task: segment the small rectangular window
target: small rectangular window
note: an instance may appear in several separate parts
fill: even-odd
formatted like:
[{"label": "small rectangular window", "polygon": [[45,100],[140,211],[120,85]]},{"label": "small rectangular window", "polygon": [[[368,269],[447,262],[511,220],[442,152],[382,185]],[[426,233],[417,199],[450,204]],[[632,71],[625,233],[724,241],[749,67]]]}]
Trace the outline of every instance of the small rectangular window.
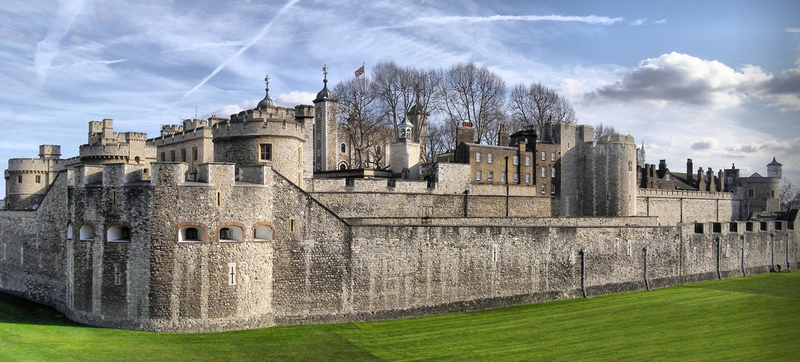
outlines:
[{"label": "small rectangular window", "polygon": [[699,223],[695,223],[695,233],[699,234],[703,234],[704,233],[703,226],[705,224]]},{"label": "small rectangular window", "polygon": [[544,178],[546,177],[546,169],[545,167],[541,167],[541,177]]},{"label": "small rectangular window", "polygon": [[513,183],[519,183],[519,178],[518,173],[513,173]]},{"label": "small rectangular window", "polygon": [[546,160],[546,152],[542,151],[541,154],[541,160],[544,161]]},{"label": "small rectangular window", "polygon": [[506,174],[505,172],[501,172],[501,182],[505,183],[506,181]]},{"label": "small rectangular window", "polygon": [[670,176],[668,173],[665,178],[668,182],[670,180]]},{"label": "small rectangular window", "polygon": [[193,161],[197,161],[198,159],[198,149],[197,147],[193,147],[192,150],[192,159]]},{"label": "small rectangular window", "polygon": [[753,230],[753,222],[746,222],[745,226],[746,226],[745,230],[748,232],[752,232]]},{"label": "small rectangular window", "polygon": [[475,161],[476,163],[480,163],[481,161],[482,156],[480,152],[476,152],[475,155]]},{"label": "small rectangular window", "polygon": [[162,162],[166,162],[166,152],[162,152],[161,155],[161,160]]},{"label": "small rectangular window", "polygon": [[721,233],[722,231],[722,224],[720,223],[713,223],[712,226],[712,232],[715,233]]},{"label": "small rectangular window", "polygon": [[760,230],[763,231],[767,231],[768,229],[768,223],[766,222],[760,222]]},{"label": "small rectangular window", "polygon": [[181,162],[185,162],[187,161],[186,154],[186,150],[187,149],[183,148],[181,150]]},{"label": "small rectangular window", "polygon": [[290,233],[294,233],[295,231],[295,219],[293,218],[289,218],[289,231]]},{"label": "small rectangular window", "polygon": [[114,285],[121,285],[121,279],[120,264],[116,263],[114,265]]},{"label": "small rectangular window", "polygon": [[729,226],[729,231],[734,233],[737,232],[738,232],[738,223],[734,222],[731,222]]},{"label": "small rectangular window", "polygon": [[554,184],[552,185],[551,186],[551,194],[556,194],[556,185]]},{"label": "small rectangular window", "polygon": [[541,193],[544,194],[546,193],[546,185],[542,184],[541,187]]},{"label": "small rectangular window", "polygon": [[488,171],[487,174],[487,181],[489,182],[493,182],[493,171]]},{"label": "small rectangular window", "polygon": [[176,154],[175,150],[171,150],[170,153],[170,157],[172,162],[176,161]]},{"label": "small rectangular window", "polygon": [[530,166],[531,162],[530,163],[531,159],[530,156],[526,156],[525,159],[525,164],[526,166]]},{"label": "small rectangular window", "polygon": [[638,178],[641,179],[642,177],[642,172],[638,172]]},{"label": "small rectangular window", "polygon": [[479,169],[477,172],[476,170],[475,176],[475,180],[477,181],[481,181],[481,172]]},{"label": "small rectangular window", "polygon": [[492,153],[488,153],[487,158],[487,163],[493,163],[493,155]]},{"label": "small rectangular window", "polygon": [[40,182],[41,184],[41,175],[35,175],[35,183],[39,184]]},{"label": "small rectangular window", "polygon": [[749,189],[748,192],[748,198],[753,198],[755,197],[754,193],[754,189]]},{"label": "small rectangular window", "polygon": [[775,198],[775,192],[774,190],[770,190],[770,198]]},{"label": "small rectangular window", "polygon": [[272,160],[272,144],[260,144],[259,147],[259,159],[262,161],[268,161]]},{"label": "small rectangular window", "polygon": [[513,165],[518,165],[519,163],[519,157],[515,155],[514,157],[513,155]]},{"label": "small rectangular window", "polygon": [[235,286],[236,284],[236,263],[228,263],[228,285],[231,286]]},{"label": "small rectangular window", "polygon": [[555,178],[556,176],[556,170],[553,166],[551,169],[551,178]]},{"label": "small rectangular window", "polygon": [[18,175],[17,180],[18,183],[22,183],[23,182],[23,178],[22,175]]},{"label": "small rectangular window", "polygon": [[530,183],[531,181],[531,175],[530,173],[526,173],[525,176],[525,183]]},{"label": "small rectangular window", "polygon": [[556,156],[555,152],[551,152],[551,161],[554,161],[552,162],[556,161]]}]

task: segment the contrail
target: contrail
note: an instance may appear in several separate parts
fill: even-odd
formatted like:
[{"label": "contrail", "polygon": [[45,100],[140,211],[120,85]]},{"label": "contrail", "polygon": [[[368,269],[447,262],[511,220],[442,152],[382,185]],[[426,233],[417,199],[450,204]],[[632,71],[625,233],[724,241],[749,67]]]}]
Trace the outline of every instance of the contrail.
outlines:
[{"label": "contrail", "polygon": [[422,17],[416,20],[416,22],[436,24],[444,24],[455,23],[459,24],[468,23],[479,23],[505,21],[526,21],[530,22],[541,21],[574,22],[583,22],[591,24],[596,24],[609,25],[624,20],[621,18],[612,18],[592,15],[588,16],[572,16],[550,15],[546,16],[534,15],[522,15],[518,16],[500,15],[494,15],[485,17],[455,16],[433,17]]},{"label": "contrail", "polygon": [[247,43],[235,54],[216,68],[211,74],[202,79],[202,81],[187,93],[177,102],[168,108],[164,113],[165,114],[171,110],[176,105],[202,86],[224,68],[231,62],[257,42],[263,38],[267,33],[272,24],[276,21],[276,19],[288,9],[298,2],[300,0],[291,0],[285,5],[281,9],[265,27],[253,38]]},{"label": "contrail", "polygon": [[34,68],[36,72],[38,84],[41,85],[46,81],[47,73],[58,51],[59,44],[68,32],[78,13],[82,6],[83,0],[64,1],[62,6],[58,11],[56,17],[47,36],[37,44],[37,50],[34,62]]}]

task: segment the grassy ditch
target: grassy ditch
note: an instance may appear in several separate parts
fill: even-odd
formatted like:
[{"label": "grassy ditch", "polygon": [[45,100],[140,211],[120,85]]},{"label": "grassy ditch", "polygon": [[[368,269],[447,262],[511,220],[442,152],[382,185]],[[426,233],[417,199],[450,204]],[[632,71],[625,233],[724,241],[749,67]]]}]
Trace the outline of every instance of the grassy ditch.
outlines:
[{"label": "grassy ditch", "polygon": [[0,361],[211,361],[260,360],[532,360],[566,361],[609,360],[782,360],[796,360],[800,354],[800,270],[790,273],[768,274],[586,299],[577,299],[475,312],[393,321],[283,327],[223,333],[191,334],[157,334],[88,327],[71,322],[51,309],[0,293]]}]

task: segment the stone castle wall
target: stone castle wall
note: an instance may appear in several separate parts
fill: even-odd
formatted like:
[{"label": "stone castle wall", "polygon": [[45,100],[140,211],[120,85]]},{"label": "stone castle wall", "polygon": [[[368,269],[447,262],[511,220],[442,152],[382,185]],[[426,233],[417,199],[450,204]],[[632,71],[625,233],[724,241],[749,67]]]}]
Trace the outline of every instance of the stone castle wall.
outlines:
[{"label": "stone castle wall", "polygon": [[[546,218],[534,219],[513,213],[550,213],[553,199],[518,196],[466,195],[467,218],[452,218],[464,210],[465,195],[412,194],[369,192],[338,193],[328,192],[308,193],[268,166],[243,167],[236,183],[235,165],[220,163],[200,165],[197,182],[184,181],[188,165],[181,163],[154,163],[150,181],[138,180],[135,164],[77,167],[70,187],[68,171],[62,172],[36,212],[0,211],[1,288],[58,307],[74,320],[100,326],[155,331],[197,332],[267,327],[272,325],[373,320],[463,311],[583,296],[582,285],[589,296],[673,285],[687,282],[767,272],[774,264],[800,266],[800,239],[792,224],[785,222],[729,222],[659,226],[655,217]],[[111,232],[119,226],[130,227],[130,240],[115,240]],[[199,228],[201,240],[183,241],[182,228]],[[237,240],[220,239],[222,227],[240,230]],[[255,238],[255,229],[269,225],[272,238]],[[507,199],[511,218],[505,217]],[[392,217],[393,212],[407,219]]]},{"label": "stone castle wall", "polygon": [[732,198],[732,194],[715,192],[670,190],[637,189],[637,215],[658,217],[662,225],[675,225],[679,223],[700,222],[720,222],[740,220],[747,215],[740,215],[739,206],[740,201]]}]

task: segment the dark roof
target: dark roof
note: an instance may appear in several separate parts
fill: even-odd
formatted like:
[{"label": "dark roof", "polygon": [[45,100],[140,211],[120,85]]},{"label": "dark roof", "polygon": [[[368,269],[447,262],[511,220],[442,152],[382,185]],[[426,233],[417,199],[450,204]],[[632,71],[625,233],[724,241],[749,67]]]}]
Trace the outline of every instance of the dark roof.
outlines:
[{"label": "dark roof", "polygon": [[776,161],[775,157],[774,156],[772,162],[768,164],[768,166],[771,165],[775,165],[782,166],[782,164]]},{"label": "dark roof", "polygon": [[324,82],[324,86],[322,90],[317,94],[316,99],[312,102],[317,103],[324,101],[338,101],[335,97],[332,92],[328,90],[327,85],[327,79],[325,79]]}]

